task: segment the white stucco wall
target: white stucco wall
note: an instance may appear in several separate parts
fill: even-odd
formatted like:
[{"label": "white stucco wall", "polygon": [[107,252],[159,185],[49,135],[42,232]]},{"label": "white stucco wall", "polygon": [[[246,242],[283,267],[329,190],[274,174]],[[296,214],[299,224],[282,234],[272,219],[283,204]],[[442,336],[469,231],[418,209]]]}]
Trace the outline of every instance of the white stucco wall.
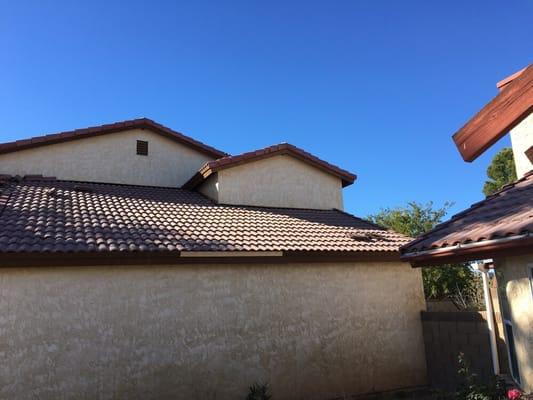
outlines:
[{"label": "white stucco wall", "polygon": [[[279,155],[230,168],[219,171],[217,175],[205,182],[200,188],[201,192],[216,200],[214,193],[218,198],[218,202],[224,204],[321,209],[343,209],[342,190],[342,183],[340,179],[288,155]],[[218,182],[218,189],[213,188]]]},{"label": "white stucco wall", "polygon": [[517,357],[522,387],[528,392],[533,392],[533,290],[530,279],[529,268],[533,267],[533,255],[509,257],[496,260],[497,275],[500,299],[501,299],[504,317],[512,322]]},{"label": "white stucco wall", "polygon": [[245,398],[248,385],[256,381],[269,381],[276,400],[301,399],[327,399],[344,395],[420,385],[426,382],[420,315],[424,302],[420,270],[403,263],[347,263],[339,264],[150,266],[140,267],[3,268],[0,274],[0,399],[34,399],[143,399],[233,400]]},{"label": "white stucco wall", "polygon": [[[207,161],[212,160],[208,156],[179,143],[145,129],[134,129],[126,131],[35,148],[12,153],[0,154],[0,174],[24,175],[29,174],[41,174],[47,176],[54,176],[59,179],[129,184],[176,187],[184,183]],[[136,140],[144,140],[149,142],[149,156],[136,156]]]},{"label": "white stucco wall", "polygon": [[517,172],[517,176],[520,178],[526,173],[533,169],[533,165],[524,152],[529,149],[533,144],[533,112],[512,130],[510,134]]}]

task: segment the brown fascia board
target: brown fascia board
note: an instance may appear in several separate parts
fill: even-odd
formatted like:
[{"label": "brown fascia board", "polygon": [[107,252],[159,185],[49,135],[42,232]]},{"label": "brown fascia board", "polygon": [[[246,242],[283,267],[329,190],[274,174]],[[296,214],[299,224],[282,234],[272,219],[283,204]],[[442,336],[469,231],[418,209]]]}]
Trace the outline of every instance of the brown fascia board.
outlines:
[{"label": "brown fascia board", "polygon": [[449,249],[443,248],[434,250],[443,250],[433,254],[428,254],[423,251],[418,254],[416,253],[405,254],[401,255],[401,260],[409,263],[414,267],[420,267],[441,266],[445,264],[469,262],[482,259],[502,257],[528,254],[532,254],[533,238],[530,236],[526,238],[514,240],[503,243],[492,243],[490,240],[486,245],[482,245],[472,248],[450,247]]},{"label": "brown fascia board", "polygon": [[147,118],[141,118],[139,119],[130,120],[103,125],[52,134],[6,143],[0,144],[0,154],[2,154],[24,150],[37,147],[99,136],[132,129],[147,129],[179,143],[187,146],[214,158],[227,157],[226,153],[204,144],[194,139],[179,132],[173,130]]},{"label": "brown fascia board", "polygon": [[343,252],[318,252],[283,252],[282,257],[265,257],[261,256],[253,257],[180,257],[180,252],[136,252],[124,253],[118,252],[86,253],[6,253],[2,254],[2,267],[43,267],[102,266],[166,265],[211,264],[277,264],[300,263],[319,263],[372,262],[400,262],[400,252],[389,251]]},{"label": "brown fascia board", "polygon": [[529,160],[533,163],[533,144],[529,149],[525,151],[525,153]]},{"label": "brown fascia board", "polygon": [[208,162],[187,182],[183,186],[184,189],[193,189],[203,182],[211,175],[221,170],[280,155],[289,155],[294,157],[327,173],[334,175],[341,179],[343,188],[350,185],[357,179],[356,175],[331,164],[293,145],[286,143],[270,146],[262,149],[234,156],[229,156]]},{"label": "brown fascia board", "polygon": [[453,135],[453,139],[463,159],[469,163],[474,160],[519,123],[533,111],[533,63],[521,72],[516,74],[501,85],[501,92],[484,107],[458,131]]}]

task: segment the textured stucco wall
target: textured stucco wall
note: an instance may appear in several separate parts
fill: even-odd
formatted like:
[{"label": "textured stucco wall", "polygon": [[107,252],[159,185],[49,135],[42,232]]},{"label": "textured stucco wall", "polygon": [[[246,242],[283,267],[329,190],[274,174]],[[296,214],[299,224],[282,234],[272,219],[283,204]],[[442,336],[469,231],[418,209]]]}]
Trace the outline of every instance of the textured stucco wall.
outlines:
[{"label": "textured stucco wall", "polygon": [[0,268],[0,399],[148,399],[229,400],[244,398],[248,385],[255,381],[269,381],[276,399],[327,399],[337,396],[425,384],[425,365],[420,317],[424,304],[420,271],[402,263],[338,264],[152,266],[148,267]]},{"label": "textured stucco wall", "polygon": [[208,177],[206,181],[201,184],[197,189],[200,193],[218,203],[219,199],[218,193],[219,187],[218,178],[218,174],[216,173]]},{"label": "textured stucco wall", "polygon": [[529,149],[533,144],[533,112],[512,130],[510,134],[518,178],[522,176],[526,173],[533,169],[533,165],[524,152]]},{"label": "textured stucco wall", "polygon": [[497,276],[504,317],[512,322],[517,356],[522,386],[527,391],[533,392],[533,290],[531,284],[529,272],[529,268],[533,267],[533,255],[527,256],[519,256],[500,259],[496,261]]},{"label": "textured stucco wall", "polygon": [[[145,129],[135,129],[127,131],[36,148],[0,155],[0,173],[16,175],[39,174],[56,177],[60,179],[101,182],[161,186],[177,187],[183,184],[207,161],[212,159],[206,155]],[[136,140],[145,140],[149,142],[149,156],[136,156]]]},{"label": "textured stucco wall", "polygon": [[218,178],[207,181],[203,186],[208,186],[204,190],[212,192],[214,183],[218,181],[218,201],[223,204],[229,204],[263,206],[322,209],[343,208],[341,180],[333,175],[326,173],[295,158],[287,155],[281,155],[218,171]]}]

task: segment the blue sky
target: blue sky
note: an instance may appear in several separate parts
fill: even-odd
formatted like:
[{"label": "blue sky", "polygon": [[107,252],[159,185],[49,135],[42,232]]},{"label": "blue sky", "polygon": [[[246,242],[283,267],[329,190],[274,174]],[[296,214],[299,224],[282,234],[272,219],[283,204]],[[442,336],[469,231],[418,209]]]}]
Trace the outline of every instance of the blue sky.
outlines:
[{"label": "blue sky", "polygon": [[450,136],[496,94],[495,82],[531,63],[533,5],[531,1],[266,1],[85,1],[0,1],[0,142],[145,116],[233,154],[281,142],[290,142],[326,160],[358,174],[359,179],[344,191],[346,211],[363,216],[383,208],[403,205],[409,201],[454,201],[453,213],[482,198],[481,190],[490,159],[502,147],[510,144],[507,137],[472,164],[462,162]]}]

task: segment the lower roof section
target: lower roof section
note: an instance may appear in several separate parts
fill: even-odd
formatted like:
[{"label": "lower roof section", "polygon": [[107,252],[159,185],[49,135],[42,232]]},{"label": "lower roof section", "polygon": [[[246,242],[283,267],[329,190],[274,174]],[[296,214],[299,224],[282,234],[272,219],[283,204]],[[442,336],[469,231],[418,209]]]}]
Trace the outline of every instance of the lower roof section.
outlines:
[{"label": "lower roof section", "polygon": [[0,252],[3,262],[17,263],[32,260],[50,265],[70,263],[75,259],[87,263],[176,263],[246,259],[265,260],[318,260],[329,261],[333,259],[370,260],[399,260],[399,248],[411,239],[341,211],[218,205],[194,191],[180,189],[53,180],[35,176],[22,179],[4,176],[0,181]]},{"label": "lower roof section", "polygon": [[516,255],[533,252],[533,170],[515,182],[504,187],[500,191],[473,205],[468,209],[454,216],[449,220],[439,225],[427,233],[401,248],[402,260],[407,261],[416,266],[438,265],[453,262],[462,262],[508,255]]}]

